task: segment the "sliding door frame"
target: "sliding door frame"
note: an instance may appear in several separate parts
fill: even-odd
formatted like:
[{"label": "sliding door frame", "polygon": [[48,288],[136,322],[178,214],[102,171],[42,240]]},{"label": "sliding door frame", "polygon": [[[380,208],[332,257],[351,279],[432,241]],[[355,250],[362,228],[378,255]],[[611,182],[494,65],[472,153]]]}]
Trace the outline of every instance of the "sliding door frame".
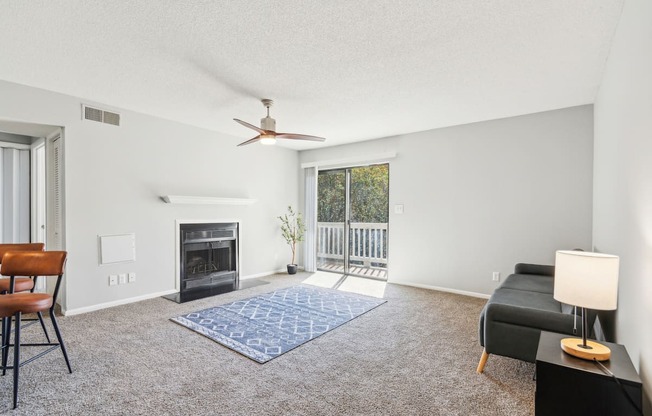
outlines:
[{"label": "sliding door frame", "polygon": [[[389,196],[389,182],[390,162],[376,162],[378,163],[361,164],[359,165],[317,169],[316,175],[317,177],[317,184],[320,172],[335,171],[343,171],[345,175],[345,193],[344,198],[345,210],[343,232],[343,262],[344,274],[358,277],[362,277],[376,280],[387,281],[389,272],[389,260],[385,269],[385,278],[365,275],[361,274],[351,273],[351,263],[350,258],[352,253],[351,240],[351,176],[352,169],[361,168],[379,165],[387,165],[388,193]],[[387,217],[387,229],[386,234],[387,238],[385,249],[389,259],[389,198],[388,196]],[[316,207],[319,207],[319,190],[317,185],[317,202]],[[317,214],[314,221],[318,223],[319,219]]]}]

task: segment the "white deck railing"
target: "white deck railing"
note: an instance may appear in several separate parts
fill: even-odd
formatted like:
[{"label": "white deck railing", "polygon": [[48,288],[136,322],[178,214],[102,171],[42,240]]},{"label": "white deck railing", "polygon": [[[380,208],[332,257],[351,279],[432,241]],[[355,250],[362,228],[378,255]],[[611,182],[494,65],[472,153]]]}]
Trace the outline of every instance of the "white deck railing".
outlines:
[{"label": "white deck railing", "polygon": [[[350,244],[351,249],[350,258],[351,261],[361,261],[365,267],[371,267],[373,262],[375,267],[386,267],[387,263],[387,237],[388,223],[351,223]],[[318,232],[317,255],[318,259],[333,259],[344,260],[344,222],[318,222]]]}]

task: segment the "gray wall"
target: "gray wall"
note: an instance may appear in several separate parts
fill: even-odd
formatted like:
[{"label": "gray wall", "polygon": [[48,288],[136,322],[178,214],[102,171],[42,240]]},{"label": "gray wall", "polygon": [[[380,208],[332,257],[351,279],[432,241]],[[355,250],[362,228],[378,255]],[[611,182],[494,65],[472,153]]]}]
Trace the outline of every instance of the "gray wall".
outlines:
[{"label": "gray wall", "polygon": [[[237,219],[241,220],[241,275],[249,276],[281,269],[288,263],[289,250],[281,238],[276,217],[285,211],[288,204],[297,205],[298,178],[296,172],[298,156],[296,151],[275,147],[259,146],[235,147],[241,139],[117,108],[122,114],[122,127],[80,120],[82,99],[6,82],[0,81],[0,119],[64,126],[66,248],[69,254],[65,284],[67,310],[77,310],[150,295],[175,289],[175,219]],[[98,266],[98,235],[128,233],[136,233],[136,262],[105,266]],[[248,206],[202,206],[165,204],[158,197],[165,194],[177,195],[256,198],[258,202]],[[136,272],[137,282],[125,285],[108,286],[108,274]]]},{"label": "gray wall", "polygon": [[619,255],[621,259],[618,308],[616,316],[616,338],[618,343],[624,344],[640,373],[646,390],[646,414],[652,414],[650,399],[652,391],[652,246],[652,77],[652,4],[649,0],[626,0],[595,106],[594,241],[595,248],[600,251]]},{"label": "gray wall", "polygon": [[[395,151],[399,155],[390,162],[390,212],[389,281],[442,288],[478,294],[490,294],[497,285],[491,278],[493,271],[500,271],[503,278],[509,274],[516,262],[553,263],[556,249],[591,248],[592,204],[592,148],[593,126],[592,105],[435,130],[319,150],[300,152],[300,162],[325,160]],[[399,216],[393,212],[393,204],[404,204],[405,213]]]},{"label": "gray wall", "polygon": [[34,139],[32,137],[3,132],[0,131],[0,142],[6,142],[13,143],[30,145]]}]

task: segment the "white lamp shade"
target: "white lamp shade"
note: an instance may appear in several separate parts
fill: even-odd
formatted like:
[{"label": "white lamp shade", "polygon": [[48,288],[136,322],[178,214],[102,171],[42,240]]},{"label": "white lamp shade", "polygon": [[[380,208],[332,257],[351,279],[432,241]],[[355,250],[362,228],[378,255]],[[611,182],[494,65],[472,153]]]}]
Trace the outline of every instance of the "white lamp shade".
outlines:
[{"label": "white lamp shade", "polygon": [[597,310],[615,310],[617,306],[619,263],[619,256],[592,252],[572,251],[557,251],[555,266],[554,299],[567,304]]}]

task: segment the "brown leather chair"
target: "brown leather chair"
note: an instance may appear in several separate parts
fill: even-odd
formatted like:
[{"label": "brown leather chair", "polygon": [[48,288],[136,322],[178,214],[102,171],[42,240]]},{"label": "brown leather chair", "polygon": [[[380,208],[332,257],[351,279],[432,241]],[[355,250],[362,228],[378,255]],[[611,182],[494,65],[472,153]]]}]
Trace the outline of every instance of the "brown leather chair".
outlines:
[{"label": "brown leather chair", "polygon": [[[32,252],[8,252],[4,255],[0,269],[0,274],[7,276],[12,280],[17,276],[57,276],[56,286],[53,295],[42,293],[16,293],[0,296],[0,316],[3,320],[3,325],[7,330],[7,336],[3,338],[2,370],[13,369],[13,408],[17,408],[17,404],[20,366],[29,362],[60,347],[70,374],[72,371],[65,347],[55,315],[54,308],[62,280],[67,255],[65,251]],[[37,313],[48,310],[57,337],[58,343],[21,343],[21,318],[23,313]],[[48,346],[49,348],[24,362],[20,363],[20,349],[26,346]],[[7,366],[8,350],[13,345],[14,351],[13,366]],[[15,338],[12,345],[10,341],[12,315],[15,320]]]},{"label": "brown leather chair", "polygon": [[[14,288],[10,288],[10,278],[0,278],[0,294],[4,294],[11,293],[29,291],[33,292],[38,276],[31,277],[16,277],[14,281]],[[10,244],[0,244],[0,263],[2,262],[2,258],[6,252],[27,251],[38,251],[40,252],[44,250],[44,243],[12,243]],[[38,312],[37,316],[43,330],[45,336],[48,342],[51,342],[50,338],[43,320],[42,313]],[[29,325],[33,323],[34,319],[28,319],[28,321],[33,321],[25,325]],[[5,332],[3,326],[3,333],[2,337],[4,337]]]},{"label": "brown leather chair", "polygon": [[[6,293],[21,292],[31,290],[33,290],[36,280],[29,277],[17,277],[14,283],[15,287],[12,291],[9,285],[11,280],[7,278],[0,278],[0,293]],[[2,258],[5,253],[13,251],[44,251],[44,243],[15,243],[13,244],[0,244],[0,263],[2,262]]]}]

